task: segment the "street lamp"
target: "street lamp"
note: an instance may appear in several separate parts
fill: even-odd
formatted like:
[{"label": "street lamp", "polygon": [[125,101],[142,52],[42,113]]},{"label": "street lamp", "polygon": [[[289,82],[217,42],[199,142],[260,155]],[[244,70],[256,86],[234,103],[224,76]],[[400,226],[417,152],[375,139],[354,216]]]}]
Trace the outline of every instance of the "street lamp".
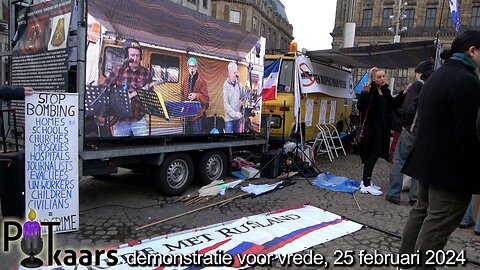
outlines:
[{"label": "street lamp", "polygon": [[402,32],[407,30],[407,27],[403,26],[404,27],[400,27],[402,21],[407,17],[405,13],[405,9],[408,4],[409,3],[405,2],[402,4],[402,0],[398,0],[398,7],[397,14],[395,15],[391,15],[390,18],[392,22],[395,27],[389,27],[388,30],[389,31],[395,34],[394,39],[394,43],[400,43],[400,35]]}]

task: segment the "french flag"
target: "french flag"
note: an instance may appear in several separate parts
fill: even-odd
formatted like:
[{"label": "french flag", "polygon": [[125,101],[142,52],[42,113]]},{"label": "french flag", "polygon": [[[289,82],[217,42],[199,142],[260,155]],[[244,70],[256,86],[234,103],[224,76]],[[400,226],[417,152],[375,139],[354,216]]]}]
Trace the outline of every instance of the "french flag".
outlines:
[{"label": "french flag", "polygon": [[264,68],[264,75],[263,84],[262,95],[263,101],[272,100],[278,99],[277,98],[277,87],[280,67],[281,65],[281,58],[279,58],[279,59]]}]

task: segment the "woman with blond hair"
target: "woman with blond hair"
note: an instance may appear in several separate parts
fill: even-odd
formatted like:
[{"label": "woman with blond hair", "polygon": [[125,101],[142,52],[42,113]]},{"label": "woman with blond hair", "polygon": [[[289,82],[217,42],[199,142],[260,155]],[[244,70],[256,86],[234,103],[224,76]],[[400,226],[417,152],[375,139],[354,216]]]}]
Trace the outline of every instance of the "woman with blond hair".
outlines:
[{"label": "woman with blond hair", "polygon": [[360,119],[362,126],[360,135],[363,139],[359,146],[362,163],[364,164],[362,181],[359,189],[363,193],[375,195],[382,195],[381,188],[373,184],[371,180],[372,173],[377,160],[381,158],[389,161],[389,152],[392,110],[401,105],[405,98],[405,93],[401,93],[394,98],[391,96],[391,92],[385,78],[385,71],[377,67],[373,67],[369,72],[369,82],[363,86],[357,105],[360,115]]}]

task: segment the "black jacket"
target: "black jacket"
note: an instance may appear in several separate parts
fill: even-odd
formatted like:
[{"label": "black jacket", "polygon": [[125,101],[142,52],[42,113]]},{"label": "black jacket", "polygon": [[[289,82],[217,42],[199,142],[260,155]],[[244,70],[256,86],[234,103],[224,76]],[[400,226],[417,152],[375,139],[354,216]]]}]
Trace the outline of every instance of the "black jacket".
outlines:
[{"label": "black jacket", "polygon": [[[363,154],[361,156],[363,163],[372,154],[370,150],[375,143],[381,143],[381,150],[380,157],[388,161],[389,157],[390,136],[391,126],[391,121],[393,109],[400,107],[406,96],[402,93],[398,94],[394,99],[391,95],[391,92],[387,85],[382,86],[381,89],[383,95],[386,99],[387,103],[387,108],[385,116],[380,109],[380,98],[382,98],[377,91],[376,86],[372,84],[369,93],[361,92],[357,105],[358,110],[360,111],[362,124],[366,118],[363,132],[364,136]],[[380,129],[380,133],[374,132]]]},{"label": "black jacket", "polygon": [[416,179],[453,191],[465,193],[480,193],[480,181],[478,177],[478,167],[480,163],[480,143],[476,135],[476,123],[477,112],[480,106],[480,81],[475,74],[460,62],[455,60],[447,60],[445,64],[431,75],[424,85],[419,98],[418,119],[417,123],[418,129],[415,144],[403,168],[402,172]]},{"label": "black jacket", "polygon": [[25,95],[24,93],[25,89],[22,87],[11,86],[3,85],[4,86],[0,86],[0,99],[9,100],[11,100],[24,99]]},{"label": "black jacket", "polygon": [[477,113],[476,125],[477,133],[478,140],[480,140],[480,108]]}]

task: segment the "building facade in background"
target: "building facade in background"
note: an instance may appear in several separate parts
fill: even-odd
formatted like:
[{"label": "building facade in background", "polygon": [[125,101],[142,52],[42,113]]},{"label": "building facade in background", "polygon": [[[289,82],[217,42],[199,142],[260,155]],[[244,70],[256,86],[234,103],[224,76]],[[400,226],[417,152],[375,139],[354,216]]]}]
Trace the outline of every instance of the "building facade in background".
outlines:
[{"label": "building facade in background", "polygon": [[[354,46],[362,46],[393,43],[395,34],[400,36],[400,42],[406,42],[426,40],[434,40],[438,37],[443,44],[449,45],[457,35],[453,26],[448,0],[337,0],[335,26],[331,34],[333,38],[332,44],[333,48],[343,47],[344,24],[348,22],[356,23]],[[476,0],[465,1],[459,0],[460,32],[470,29],[480,29],[480,1]],[[390,76],[395,77],[395,85],[400,88],[414,78],[414,69],[405,69],[386,72]],[[358,81],[366,70],[359,69],[355,73]]]},{"label": "building facade in background", "polygon": [[186,7],[197,11],[206,15],[211,16],[211,0],[169,0],[171,1]]},{"label": "building facade in background", "polygon": [[284,53],[288,51],[289,45],[293,38],[293,27],[289,22],[283,5],[280,0],[211,0],[212,10],[211,15],[216,18],[232,24],[238,25],[242,28],[249,32],[253,32],[266,38],[266,50],[267,54]]},{"label": "building facade in background", "polygon": [[169,0],[186,7],[216,18],[216,19],[224,21],[230,24],[237,25],[248,32],[252,32],[258,35],[266,38],[266,50],[267,54],[284,53],[288,51],[289,45],[293,38],[293,27],[289,22],[283,5],[280,0]]},{"label": "building facade in background", "polygon": [[[3,52],[8,50],[8,41],[9,43],[8,34],[8,0],[2,0],[0,6],[0,51]],[[7,66],[6,61],[3,57],[0,63],[1,67],[0,70],[0,79],[2,84],[6,81],[7,75]]]}]

